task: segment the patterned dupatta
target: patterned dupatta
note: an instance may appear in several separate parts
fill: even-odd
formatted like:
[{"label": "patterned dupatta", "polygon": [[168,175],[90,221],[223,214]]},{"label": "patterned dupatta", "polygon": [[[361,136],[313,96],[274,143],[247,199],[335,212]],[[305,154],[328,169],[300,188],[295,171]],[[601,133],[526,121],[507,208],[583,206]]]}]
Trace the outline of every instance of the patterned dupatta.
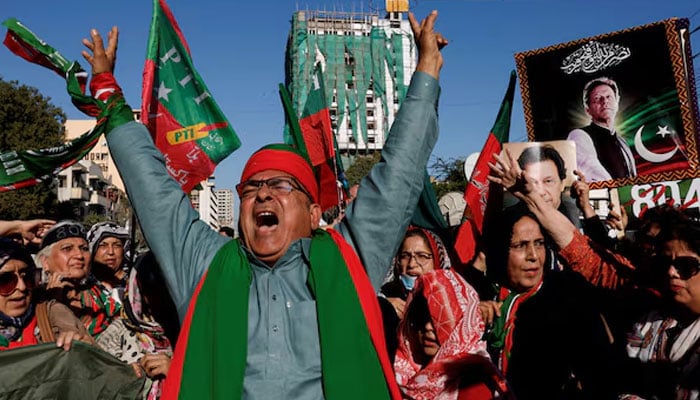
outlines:
[{"label": "patterned dupatta", "polygon": [[628,335],[626,349],[629,357],[638,359],[645,363],[674,363],[678,368],[676,395],[676,399],[700,399],[700,383],[697,378],[700,374],[700,316],[686,326],[680,326],[679,321],[673,318],[662,316],[659,312],[653,311],[646,316],[645,320],[635,323],[632,332]]},{"label": "patterned dupatta", "polygon": [[478,306],[479,300],[476,291],[462,278],[451,270],[447,269],[428,272],[417,279],[416,285],[407,302],[406,313],[410,309],[413,299],[420,294],[427,300],[428,307],[440,346],[438,351],[430,362],[423,369],[415,360],[414,353],[419,349],[412,349],[409,338],[410,326],[407,317],[399,325],[399,344],[394,365],[397,380],[405,396],[417,400],[426,399],[457,399],[459,394],[458,380],[454,379],[459,373],[458,365],[490,363],[485,341],[481,340],[485,328]]}]

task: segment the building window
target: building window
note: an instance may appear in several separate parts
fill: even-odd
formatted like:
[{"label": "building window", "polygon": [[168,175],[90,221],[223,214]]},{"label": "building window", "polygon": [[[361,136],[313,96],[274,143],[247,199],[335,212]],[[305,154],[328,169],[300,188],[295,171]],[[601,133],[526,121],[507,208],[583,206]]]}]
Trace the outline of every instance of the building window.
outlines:
[{"label": "building window", "polygon": [[373,96],[369,95],[367,96],[366,97],[366,103],[370,103],[370,104],[374,102],[374,100]]},{"label": "building window", "polygon": [[367,112],[367,116],[370,117],[374,117],[375,113],[374,115],[374,110],[370,109],[368,109]]},{"label": "building window", "polygon": [[375,127],[375,123],[373,122],[368,122],[367,125],[367,129],[369,130],[373,130],[377,129]]},{"label": "building window", "polygon": [[373,135],[368,135],[368,143],[372,144],[376,142],[376,137]]},{"label": "building window", "polygon": [[353,89],[354,87],[354,82],[347,82],[346,85],[347,89]]}]

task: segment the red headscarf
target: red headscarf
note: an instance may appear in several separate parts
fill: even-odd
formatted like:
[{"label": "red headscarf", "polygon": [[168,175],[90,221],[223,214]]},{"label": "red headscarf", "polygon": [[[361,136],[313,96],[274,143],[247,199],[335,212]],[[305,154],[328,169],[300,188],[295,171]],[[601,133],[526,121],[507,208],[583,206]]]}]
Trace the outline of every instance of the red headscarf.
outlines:
[{"label": "red headscarf", "polygon": [[454,366],[487,365],[486,372],[490,375],[494,369],[490,361],[486,348],[486,343],[482,338],[485,326],[478,307],[479,300],[476,291],[462,278],[450,269],[442,269],[425,273],[417,279],[415,288],[407,300],[406,314],[410,308],[413,298],[420,294],[427,300],[428,308],[440,346],[438,352],[424,368],[414,361],[413,353],[420,349],[411,349],[409,339],[409,322],[406,317],[399,326],[399,345],[394,364],[397,380],[403,392],[413,399],[457,399],[459,394],[458,383],[453,372],[458,374],[462,369]]}]

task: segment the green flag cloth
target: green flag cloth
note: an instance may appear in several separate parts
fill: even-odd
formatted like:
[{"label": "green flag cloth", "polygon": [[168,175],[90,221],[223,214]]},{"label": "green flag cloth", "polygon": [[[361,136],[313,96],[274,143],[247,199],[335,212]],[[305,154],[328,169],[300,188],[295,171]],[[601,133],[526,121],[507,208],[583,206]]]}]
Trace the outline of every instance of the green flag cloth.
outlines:
[{"label": "green flag cloth", "polygon": [[133,367],[94,346],[79,342],[73,342],[70,350],[66,351],[52,343],[21,347],[0,352],[0,400],[11,400],[60,399],[70,400],[79,399],[110,399],[131,400],[141,398],[145,385],[145,377],[138,377]]},{"label": "green flag cloth", "polygon": [[74,105],[88,115],[98,117],[97,124],[94,128],[81,136],[63,145],[44,149],[17,151],[0,149],[0,192],[23,188],[51,178],[62,170],[77,162],[94,147],[99,137],[107,128],[107,115],[113,115],[127,106],[121,96],[116,96],[105,104],[85,94],[87,74],[76,61],[70,62],[51,46],[38,37],[15,18],[9,18],[2,23],[8,30],[3,43],[15,54],[29,61],[50,69],[66,79],[68,92]]},{"label": "green flag cloth", "polygon": [[187,43],[171,11],[164,0],[153,0],[153,13],[146,60],[143,75],[141,120],[148,128],[158,149],[164,154],[168,171],[181,186],[184,192],[189,192],[200,182],[207,179],[213,172],[218,163],[240,147],[241,143],[237,135],[213,98],[203,80],[195,69]]}]

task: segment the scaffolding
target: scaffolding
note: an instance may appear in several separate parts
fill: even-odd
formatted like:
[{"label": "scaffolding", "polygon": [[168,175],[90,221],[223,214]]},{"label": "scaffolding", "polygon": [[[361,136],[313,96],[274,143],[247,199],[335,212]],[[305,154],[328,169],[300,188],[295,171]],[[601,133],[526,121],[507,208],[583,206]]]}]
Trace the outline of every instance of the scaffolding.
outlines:
[{"label": "scaffolding", "polygon": [[296,11],[293,17],[287,47],[285,65],[285,84],[291,93],[294,106],[299,114],[303,111],[312,81],[314,66],[320,62],[322,66],[326,103],[329,107],[333,127],[341,154],[348,158],[359,153],[369,154],[381,149],[401,103],[405,97],[410,77],[416,63],[416,50],[408,21],[402,19],[402,13],[396,12],[389,13],[386,18],[379,18],[378,14],[359,12],[329,11],[307,11]]}]

